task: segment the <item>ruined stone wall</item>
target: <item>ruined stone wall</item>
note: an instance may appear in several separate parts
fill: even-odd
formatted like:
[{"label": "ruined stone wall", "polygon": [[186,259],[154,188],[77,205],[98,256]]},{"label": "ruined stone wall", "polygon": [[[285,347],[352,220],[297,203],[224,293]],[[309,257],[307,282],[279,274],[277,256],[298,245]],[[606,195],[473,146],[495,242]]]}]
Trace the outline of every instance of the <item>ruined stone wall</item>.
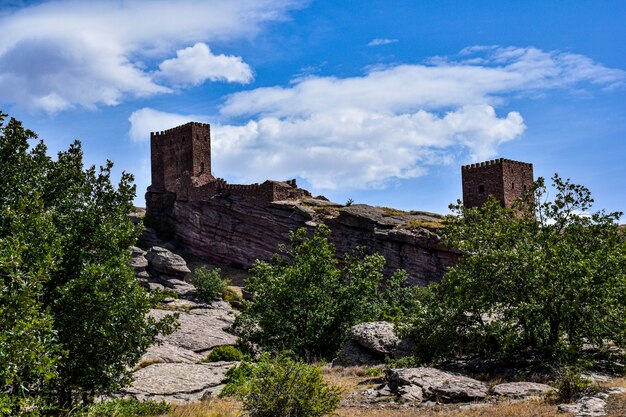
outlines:
[{"label": "ruined stone wall", "polygon": [[497,199],[506,207],[510,207],[514,200],[518,198],[528,189],[532,186],[533,180],[533,169],[532,164],[504,159],[500,159],[462,166],[462,173],[463,202],[466,207],[475,207],[480,206],[485,203],[489,195],[493,195]]}]

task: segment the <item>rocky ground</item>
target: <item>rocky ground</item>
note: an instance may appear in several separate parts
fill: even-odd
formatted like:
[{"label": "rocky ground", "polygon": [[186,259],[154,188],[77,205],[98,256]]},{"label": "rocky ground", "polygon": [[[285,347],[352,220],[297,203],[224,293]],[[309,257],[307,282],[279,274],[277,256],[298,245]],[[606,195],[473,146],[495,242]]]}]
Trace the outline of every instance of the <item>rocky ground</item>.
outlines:
[{"label": "rocky ground", "polygon": [[[468,410],[486,407],[494,407],[526,401],[539,401],[556,390],[550,385],[537,382],[535,377],[523,381],[524,372],[499,372],[506,378],[498,380],[480,380],[473,378],[467,367],[439,369],[424,367],[382,369],[386,358],[402,359],[410,350],[410,343],[397,337],[391,322],[361,323],[351,329],[351,336],[334,361],[324,369],[328,381],[345,387],[341,416],[361,415],[366,410],[373,415],[396,415],[392,414],[374,414],[388,410],[432,410],[438,407],[453,407],[457,410]],[[133,384],[119,395],[144,400],[163,400],[173,403],[193,403],[215,397],[225,384],[225,372],[237,363],[231,362],[203,363],[203,359],[217,346],[237,344],[237,337],[227,332],[238,312],[229,303],[222,301],[204,303],[197,300],[194,286],[188,282],[191,270],[184,259],[172,251],[174,247],[170,245],[157,246],[156,238],[146,250],[132,247],[132,265],[140,283],[149,290],[170,290],[178,296],[167,299],[158,309],[150,311],[150,315],[158,319],[170,314],[178,314],[179,327],[172,335],[164,336],[147,351],[135,368]],[[607,416],[607,404],[624,403],[614,399],[623,397],[626,390],[621,387],[600,388],[597,393],[582,397],[573,404],[552,405],[554,412],[577,416]],[[361,374],[357,379],[338,379],[332,375]],[[597,382],[606,384],[610,377],[593,375]],[[150,240],[150,231],[142,241]]]}]

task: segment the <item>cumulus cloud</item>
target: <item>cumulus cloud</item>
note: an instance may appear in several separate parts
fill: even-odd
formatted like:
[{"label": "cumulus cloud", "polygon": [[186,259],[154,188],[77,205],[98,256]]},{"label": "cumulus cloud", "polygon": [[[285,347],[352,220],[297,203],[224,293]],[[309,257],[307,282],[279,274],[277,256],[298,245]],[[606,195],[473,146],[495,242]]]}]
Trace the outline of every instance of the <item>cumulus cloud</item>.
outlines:
[{"label": "cumulus cloud", "polygon": [[129,133],[129,137],[134,141],[144,141],[149,139],[151,132],[161,131],[193,121],[198,122],[208,122],[207,116],[198,115],[181,115],[172,113],[164,112],[149,108],[143,108],[132,113],[129,119],[131,126]]},{"label": "cumulus cloud", "polygon": [[465,49],[458,57],[436,57],[421,65],[399,65],[374,69],[360,76],[344,78],[330,77],[312,77],[296,80],[288,86],[259,88],[229,95],[220,110],[222,117],[234,120],[249,120],[242,124],[214,125],[212,130],[214,171],[219,175],[245,182],[256,182],[266,178],[285,179],[295,175],[305,179],[317,189],[384,187],[391,181],[418,177],[425,174],[430,167],[468,159],[481,160],[495,156],[501,144],[518,138],[525,130],[523,116],[514,110],[500,115],[496,109],[513,96],[530,92],[545,93],[552,89],[578,89],[587,84],[605,88],[623,84],[626,77],[625,71],[607,68],[581,55],[542,51],[535,48],[513,48],[478,47]]},{"label": "cumulus cloud", "polygon": [[176,85],[198,85],[208,80],[213,81],[219,81],[236,82],[245,84],[251,82],[253,77],[251,68],[238,56],[214,55],[206,44],[197,42],[194,46],[183,49],[176,52],[177,57],[163,61],[159,66],[159,76],[167,80]]},{"label": "cumulus cloud", "polygon": [[[57,0],[8,11],[0,16],[0,92],[2,100],[29,108],[55,112],[76,106],[89,107],[117,104],[126,98],[171,92],[175,86],[194,85],[207,81],[249,82],[252,78],[251,70],[240,57],[213,54],[204,42],[211,42],[253,37],[268,22],[283,20],[290,9],[298,6],[298,0],[236,0],[227,2],[216,0],[182,0],[174,2],[161,0],[139,0],[119,2],[87,2],[76,0]],[[162,61],[159,69],[150,68],[150,62]],[[176,57],[171,57],[177,49]]]},{"label": "cumulus cloud", "polygon": [[375,38],[368,43],[367,46],[371,47],[376,46],[386,45],[394,43],[397,43],[398,41],[397,39],[379,38]]}]

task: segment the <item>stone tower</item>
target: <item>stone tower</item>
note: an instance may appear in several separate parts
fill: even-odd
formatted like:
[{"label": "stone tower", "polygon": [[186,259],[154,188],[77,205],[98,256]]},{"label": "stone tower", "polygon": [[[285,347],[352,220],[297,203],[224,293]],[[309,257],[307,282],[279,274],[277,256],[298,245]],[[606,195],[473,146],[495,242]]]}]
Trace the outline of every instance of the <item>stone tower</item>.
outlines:
[{"label": "stone tower", "polygon": [[162,132],[151,132],[151,156],[152,186],[153,190],[176,192],[184,177],[190,177],[195,186],[200,186],[214,180],[211,171],[211,149],[210,124],[191,122]]},{"label": "stone tower", "polygon": [[480,206],[486,202],[488,196],[492,195],[502,203],[504,207],[510,208],[514,200],[522,196],[525,191],[531,188],[534,180],[532,164],[501,158],[499,159],[462,166],[463,203],[467,207],[475,207]]}]

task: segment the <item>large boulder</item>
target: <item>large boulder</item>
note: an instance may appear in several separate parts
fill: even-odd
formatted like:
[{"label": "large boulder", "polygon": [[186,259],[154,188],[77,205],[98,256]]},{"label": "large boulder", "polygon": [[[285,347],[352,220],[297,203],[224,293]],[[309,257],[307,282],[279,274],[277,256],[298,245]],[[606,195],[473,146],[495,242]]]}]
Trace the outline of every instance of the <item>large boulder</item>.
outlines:
[{"label": "large boulder", "polygon": [[149,263],[149,266],[155,271],[163,274],[182,277],[190,273],[191,272],[187,265],[186,261],[180,256],[162,247],[155,246],[147,251],[146,257]]},{"label": "large boulder", "polygon": [[385,321],[379,321],[375,322],[361,323],[352,327],[350,333],[351,339],[363,347],[379,355],[389,355],[394,351],[399,342],[399,338],[396,336],[393,324]]},{"label": "large boulder", "polygon": [[140,365],[144,364],[161,363],[199,363],[204,357],[204,356],[194,352],[193,350],[188,349],[165,342],[165,343],[156,344],[149,347],[145,354],[142,357],[140,361]]},{"label": "large boulder", "polygon": [[401,368],[385,370],[387,380],[391,390],[405,400],[417,402],[430,400],[443,403],[462,402],[481,400],[487,396],[488,390],[486,384],[474,379],[438,370],[433,368],[420,367],[418,368]]},{"label": "large boulder", "polygon": [[134,380],[133,384],[121,392],[121,396],[132,397],[142,401],[148,400],[165,401],[171,403],[181,403],[196,402],[208,396],[218,395],[225,383],[227,370],[234,366],[236,362],[215,362],[211,363],[190,364],[186,363],[163,363],[155,364],[142,368],[133,374]]}]

